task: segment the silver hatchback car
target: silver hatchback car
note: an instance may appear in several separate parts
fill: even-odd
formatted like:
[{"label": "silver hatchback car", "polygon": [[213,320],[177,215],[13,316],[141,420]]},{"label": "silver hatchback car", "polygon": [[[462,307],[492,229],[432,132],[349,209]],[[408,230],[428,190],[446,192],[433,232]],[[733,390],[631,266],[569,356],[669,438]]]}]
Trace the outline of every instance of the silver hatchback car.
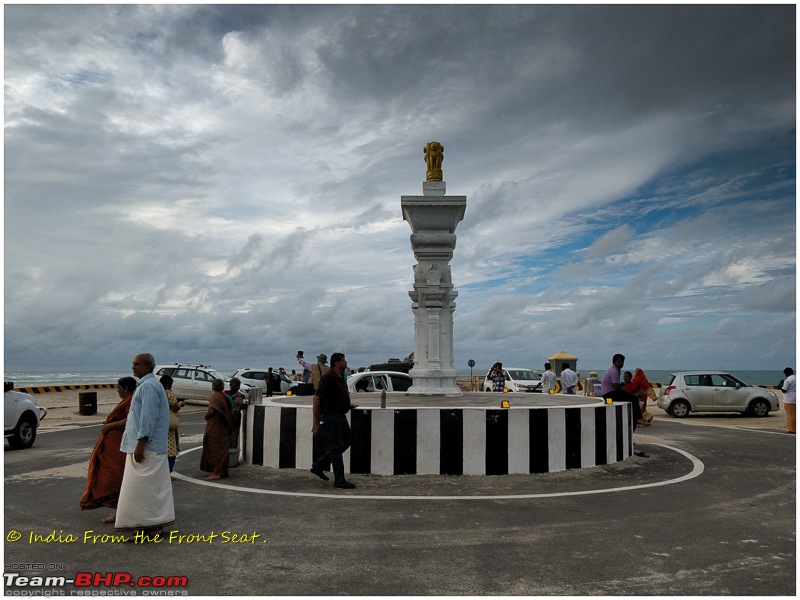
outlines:
[{"label": "silver hatchback car", "polygon": [[657,405],[671,415],[680,418],[686,417],[692,412],[739,412],[757,417],[765,417],[772,411],[780,410],[777,394],[769,390],[748,385],[729,373],[722,371],[686,371],[672,374],[661,395],[657,401]]}]

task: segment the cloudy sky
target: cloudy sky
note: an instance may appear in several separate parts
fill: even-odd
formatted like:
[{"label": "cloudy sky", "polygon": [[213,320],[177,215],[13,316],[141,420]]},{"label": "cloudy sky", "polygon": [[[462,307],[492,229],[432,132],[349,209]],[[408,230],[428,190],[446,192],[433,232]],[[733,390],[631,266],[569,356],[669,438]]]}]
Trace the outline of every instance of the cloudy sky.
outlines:
[{"label": "cloudy sky", "polygon": [[134,353],[151,351],[159,362],[193,361],[223,367],[292,365],[297,348],[309,355],[345,351],[352,367],[404,356],[413,351],[412,253],[399,197],[421,194],[425,172],[422,148],[431,139],[445,144],[444,176],[449,194],[468,196],[451,270],[458,295],[454,327],[455,367],[465,369],[468,359],[537,368],[559,349],[578,355],[580,368],[605,368],[616,351],[628,355],[628,365],[654,369],[700,368],[779,369],[796,363],[795,6],[421,6],[5,5],[4,317],[5,369],[128,369]]}]

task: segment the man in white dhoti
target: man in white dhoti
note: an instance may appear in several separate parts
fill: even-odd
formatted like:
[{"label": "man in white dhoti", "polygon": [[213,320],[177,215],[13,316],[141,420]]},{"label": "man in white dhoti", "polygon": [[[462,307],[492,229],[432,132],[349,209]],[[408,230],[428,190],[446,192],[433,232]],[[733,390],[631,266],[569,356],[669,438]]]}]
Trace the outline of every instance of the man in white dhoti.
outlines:
[{"label": "man in white dhoti", "polygon": [[120,449],[127,454],[117,510],[115,525],[115,531],[141,530],[149,537],[162,533],[164,527],[174,523],[174,506],[167,454],[167,440],[169,424],[169,404],[163,385],[154,377],[155,359],[151,354],[139,354],[134,359],[132,369],[134,375],[140,380],[131,402],[131,406],[122,439]]}]

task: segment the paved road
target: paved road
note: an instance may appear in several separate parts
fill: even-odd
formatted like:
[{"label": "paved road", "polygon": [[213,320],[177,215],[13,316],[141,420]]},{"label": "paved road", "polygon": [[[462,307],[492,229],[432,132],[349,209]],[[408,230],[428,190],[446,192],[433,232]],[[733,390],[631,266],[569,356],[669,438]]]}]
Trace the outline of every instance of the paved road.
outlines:
[{"label": "paved road", "polygon": [[[359,489],[342,492],[302,471],[283,471],[241,464],[221,486],[202,483],[198,451],[188,451],[178,459],[174,490],[177,518],[175,529],[183,535],[214,537],[212,543],[175,539],[158,544],[82,543],[85,532],[112,534],[113,527],[101,523],[105,510],[81,512],[76,508],[85,483],[86,462],[99,429],[95,426],[67,431],[41,432],[33,449],[5,452],[5,572],[41,575],[74,577],[77,572],[130,572],[134,577],[187,576],[189,595],[796,595],[795,439],[779,431],[707,426],[708,420],[691,422],[657,418],[656,426],[636,433],[636,446],[651,455],[611,466],[541,475],[488,477],[448,476],[352,476]],[[181,429],[184,451],[200,445],[204,410],[184,415]],[[76,542],[30,543],[30,533],[78,537]],[[143,595],[146,589],[126,586],[103,591]],[[247,536],[245,543],[223,542],[223,531]],[[21,541],[9,542],[12,530],[22,533]]]}]

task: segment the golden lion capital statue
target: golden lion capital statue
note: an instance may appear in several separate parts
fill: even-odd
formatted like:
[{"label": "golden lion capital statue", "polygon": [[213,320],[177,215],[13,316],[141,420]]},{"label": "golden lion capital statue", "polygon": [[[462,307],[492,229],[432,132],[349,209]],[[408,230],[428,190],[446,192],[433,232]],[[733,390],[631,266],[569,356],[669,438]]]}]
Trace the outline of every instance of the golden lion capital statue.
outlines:
[{"label": "golden lion capital statue", "polygon": [[442,167],[444,147],[441,143],[435,141],[431,141],[423,149],[425,161],[427,166],[426,177],[426,181],[443,181],[443,176]]}]

